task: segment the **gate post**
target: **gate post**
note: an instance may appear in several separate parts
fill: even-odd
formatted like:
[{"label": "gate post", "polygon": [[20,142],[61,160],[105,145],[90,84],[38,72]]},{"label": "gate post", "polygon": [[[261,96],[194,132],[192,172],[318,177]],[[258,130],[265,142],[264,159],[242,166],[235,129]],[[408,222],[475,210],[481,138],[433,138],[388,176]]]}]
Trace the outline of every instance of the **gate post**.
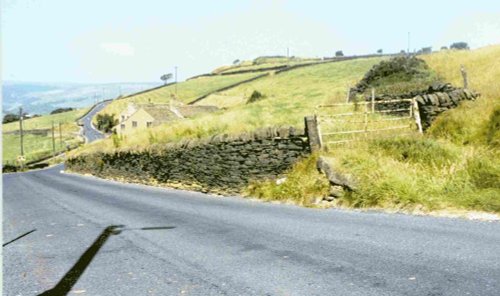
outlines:
[{"label": "gate post", "polygon": [[315,152],[320,150],[322,146],[322,144],[321,133],[320,133],[318,121],[316,116],[308,116],[304,118],[305,122],[305,126],[306,134],[308,138],[309,146],[311,150],[311,152]]}]

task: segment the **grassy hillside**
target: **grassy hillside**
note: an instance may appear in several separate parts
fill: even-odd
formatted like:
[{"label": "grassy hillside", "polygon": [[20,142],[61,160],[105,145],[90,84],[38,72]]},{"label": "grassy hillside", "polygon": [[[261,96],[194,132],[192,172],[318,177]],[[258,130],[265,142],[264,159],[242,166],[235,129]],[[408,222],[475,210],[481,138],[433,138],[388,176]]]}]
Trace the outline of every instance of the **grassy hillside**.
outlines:
[{"label": "grassy hillside", "polygon": [[104,108],[100,113],[116,114],[117,115],[125,109],[129,103],[146,103],[150,102],[154,104],[168,103],[173,98],[184,103],[188,103],[203,95],[204,95],[213,91],[251,78],[260,75],[259,73],[245,73],[243,74],[217,76],[201,77],[183,82],[166,86],[151,91],[117,100],[114,101]]},{"label": "grassy hillside", "polygon": [[[251,104],[244,104],[244,99],[237,100],[233,107],[226,110],[192,119],[168,124],[126,136],[118,143],[121,149],[140,149],[154,143],[174,142],[184,138],[199,138],[221,133],[239,133],[245,131],[251,131],[260,127],[274,125],[293,125],[303,128],[303,120],[304,116],[313,114],[315,106],[326,103],[344,101],[346,96],[346,89],[360,79],[366,71],[381,60],[380,58],[372,58],[324,64],[298,69],[280,74],[263,78],[237,87],[229,91],[230,93],[250,95],[253,90],[258,90],[265,95],[265,99]],[[94,143],[78,152],[104,151],[114,150],[118,142],[111,139]],[[214,102],[202,100],[202,104],[210,104]]]},{"label": "grassy hillside", "polygon": [[[53,121],[55,125],[56,147],[56,151],[64,150],[66,144],[74,145],[78,142],[77,135],[79,128],[74,121],[85,113],[88,109],[80,109],[72,111],[51,115],[43,116],[25,120],[23,122],[23,127],[26,132],[24,139],[24,149],[26,160],[30,161],[45,157],[52,153],[52,140],[50,130],[47,136],[31,134],[28,132],[31,130],[38,130],[51,129]],[[14,132],[19,130],[19,121],[2,125],[2,133],[3,163],[9,163],[13,164],[20,153],[20,136]],[[60,147],[59,138],[59,122],[61,123],[61,127],[63,142],[63,147]]]},{"label": "grassy hillside", "polygon": [[[484,94],[477,101],[464,103],[458,108],[443,113],[424,136],[416,133],[394,138],[369,139],[345,146],[333,146],[321,155],[328,157],[336,169],[352,176],[360,189],[335,202],[336,206],[366,208],[386,208],[412,212],[477,210],[500,213],[500,157],[499,153],[500,91],[496,81],[500,76],[500,45],[471,51],[449,51],[423,56],[433,73],[437,73],[439,80],[448,81],[457,86],[461,85],[460,64],[464,64],[468,70],[471,88]],[[139,150],[155,143],[175,142],[187,138],[199,138],[221,133],[238,133],[269,125],[293,125],[303,128],[303,117],[313,114],[315,105],[345,101],[347,88],[355,85],[372,66],[380,62],[383,58],[371,58],[333,63],[301,68],[248,83],[207,98],[202,104],[215,104],[228,109],[189,120],[181,121],[139,132],[120,139],[115,138],[97,142],[75,152],[77,154],[119,149],[128,150]],[[323,177],[317,173],[314,163],[317,154],[297,164],[289,173],[286,181],[278,185],[273,180],[254,183],[247,188],[247,195],[272,200],[287,200],[306,205],[311,198],[326,194]],[[247,100],[254,91],[262,93],[263,99],[247,105]]]},{"label": "grassy hillside", "polygon": [[[443,81],[449,81],[456,85],[461,85],[460,64],[467,66],[471,87],[484,95],[476,101],[462,103],[460,107],[443,113],[433,125],[426,135],[413,134],[408,136],[389,139],[378,139],[355,143],[355,145],[331,147],[329,153],[323,153],[338,170],[352,176],[359,183],[359,190],[336,202],[337,206],[368,208],[380,208],[413,212],[444,211],[448,214],[459,214],[469,210],[474,210],[500,213],[500,132],[500,90],[496,81],[500,76],[500,46],[494,46],[471,51],[449,51],[422,56]],[[312,182],[310,177],[316,175],[315,167],[302,164],[297,166],[291,171],[290,176],[304,176],[291,178],[281,185],[277,185],[273,182],[264,182],[250,186],[248,194],[268,199],[286,199],[290,192],[294,192],[294,196],[320,196],[324,192],[314,189],[314,184],[322,180],[317,177]],[[309,186],[304,186],[303,180],[308,180]]]}]

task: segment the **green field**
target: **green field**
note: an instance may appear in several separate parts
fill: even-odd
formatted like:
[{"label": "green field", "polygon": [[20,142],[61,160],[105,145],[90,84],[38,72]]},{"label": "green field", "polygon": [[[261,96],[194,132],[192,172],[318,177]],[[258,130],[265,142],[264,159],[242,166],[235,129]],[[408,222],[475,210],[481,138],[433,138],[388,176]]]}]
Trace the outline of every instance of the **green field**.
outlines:
[{"label": "green field", "polygon": [[[460,65],[464,64],[468,70],[471,88],[483,94],[476,102],[465,102],[458,108],[443,113],[424,136],[414,133],[408,136],[370,139],[346,146],[337,145],[319,154],[329,158],[334,168],[351,176],[357,181],[360,189],[329,205],[341,207],[380,208],[408,212],[441,212],[452,213],[473,210],[500,213],[500,132],[500,88],[496,81],[500,76],[500,46],[493,46],[471,51],[448,51],[422,56],[440,80],[450,82],[457,86],[461,86]],[[371,58],[323,64],[302,68],[263,78],[208,97],[199,104],[211,104],[227,108],[216,113],[153,128],[147,131],[128,135],[119,141],[107,140],[96,142],[74,152],[80,154],[120,150],[139,150],[148,148],[151,144],[173,142],[191,138],[201,138],[222,133],[235,134],[266,126],[289,125],[303,128],[303,117],[314,113],[318,104],[345,102],[347,89],[357,83],[371,67],[385,58]],[[310,201],[325,194],[324,177],[318,174],[314,164],[316,154],[296,165],[288,174],[287,180],[278,186],[273,180],[254,183],[246,189],[247,195],[268,200],[284,200],[310,206]],[[247,100],[254,91],[262,93],[264,98],[248,105]]]},{"label": "green field", "polygon": [[247,73],[243,74],[217,76],[201,77],[179,83],[177,85],[170,85],[140,94],[127,97],[123,99],[115,100],[103,109],[100,114],[108,113],[117,115],[125,109],[129,103],[145,103],[162,104],[169,103],[171,99],[175,99],[184,103],[188,103],[201,96],[216,90],[254,77],[260,75],[259,73]]},{"label": "green field", "polygon": [[[88,109],[79,109],[79,110],[27,119],[23,121],[23,128],[26,132],[24,137],[24,150],[26,161],[33,161],[48,156],[52,153],[52,142],[51,131],[48,131],[48,136],[32,134],[29,130],[44,130],[51,129],[53,121],[55,125],[56,151],[60,151],[64,150],[67,144],[74,146],[79,142],[77,136],[79,128],[74,121],[85,113]],[[13,123],[3,124],[2,129],[2,136],[3,164],[15,164],[17,156],[20,155],[20,135],[12,133],[19,130],[19,122],[11,122]],[[61,123],[62,141],[62,147],[60,143],[59,128],[59,123]]]},{"label": "green field", "polygon": [[[303,116],[312,115],[317,104],[345,101],[346,90],[362,77],[365,72],[382,59],[379,58],[371,58],[324,64],[302,68],[277,75],[274,75],[241,85],[226,92],[242,98],[232,100],[226,104],[219,104],[211,99],[203,100],[199,104],[214,104],[222,107],[232,105],[229,109],[191,119],[168,124],[168,128],[161,126],[149,129],[147,133],[141,132],[130,134],[121,141],[121,145],[125,148],[136,149],[150,145],[152,140],[156,143],[174,142],[184,138],[200,138],[219,133],[236,133],[253,130],[260,127],[275,125],[291,125],[303,128]],[[113,141],[109,139],[88,146],[79,151],[109,151],[114,149]],[[267,97],[263,100],[250,104],[245,104],[246,98],[254,90],[258,90]]]}]

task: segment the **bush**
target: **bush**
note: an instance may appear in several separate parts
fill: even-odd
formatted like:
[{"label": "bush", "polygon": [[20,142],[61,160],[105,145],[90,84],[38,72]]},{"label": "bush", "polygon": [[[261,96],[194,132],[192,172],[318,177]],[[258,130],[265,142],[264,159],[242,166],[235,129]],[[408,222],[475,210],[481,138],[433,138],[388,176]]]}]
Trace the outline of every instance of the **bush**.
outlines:
[{"label": "bush", "polygon": [[344,56],[343,51],[339,50],[340,51],[336,51],[335,54],[336,57],[343,57]]},{"label": "bush", "polygon": [[96,118],[97,122],[97,129],[103,132],[107,133],[111,132],[113,127],[118,124],[118,119],[114,119],[114,114],[97,114]]},{"label": "bush", "polygon": [[251,95],[249,99],[247,100],[247,104],[252,103],[253,103],[262,99],[266,97],[263,94],[256,90],[254,90]]},{"label": "bush", "polygon": [[469,48],[468,44],[465,42],[456,42],[450,45],[450,49],[464,50],[468,50]]},{"label": "bush", "polygon": [[52,111],[50,114],[55,114],[67,112],[75,110],[74,108],[69,107],[67,108],[58,108]]},{"label": "bush", "polygon": [[355,88],[358,93],[363,93],[372,87],[377,88],[377,93],[392,94],[399,94],[423,89],[427,89],[429,85],[437,81],[436,76],[429,68],[423,60],[415,57],[400,56],[384,61],[372,67],[358,83]]},{"label": "bush", "polygon": [[9,123],[12,122],[19,121],[19,115],[14,114],[10,113],[8,114],[6,114],[3,119],[3,124]]}]

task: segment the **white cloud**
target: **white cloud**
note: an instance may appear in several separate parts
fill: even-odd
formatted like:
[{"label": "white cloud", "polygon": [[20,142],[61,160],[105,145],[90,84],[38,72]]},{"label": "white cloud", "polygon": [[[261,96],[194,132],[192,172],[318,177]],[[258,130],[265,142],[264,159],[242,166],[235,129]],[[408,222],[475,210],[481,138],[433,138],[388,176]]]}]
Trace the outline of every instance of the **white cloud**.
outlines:
[{"label": "white cloud", "polygon": [[104,42],[106,43],[101,43],[100,46],[102,49],[108,53],[115,55],[124,56],[133,56],[135,53],[135,48],[131,45],[129,43],[117,42]]}]

